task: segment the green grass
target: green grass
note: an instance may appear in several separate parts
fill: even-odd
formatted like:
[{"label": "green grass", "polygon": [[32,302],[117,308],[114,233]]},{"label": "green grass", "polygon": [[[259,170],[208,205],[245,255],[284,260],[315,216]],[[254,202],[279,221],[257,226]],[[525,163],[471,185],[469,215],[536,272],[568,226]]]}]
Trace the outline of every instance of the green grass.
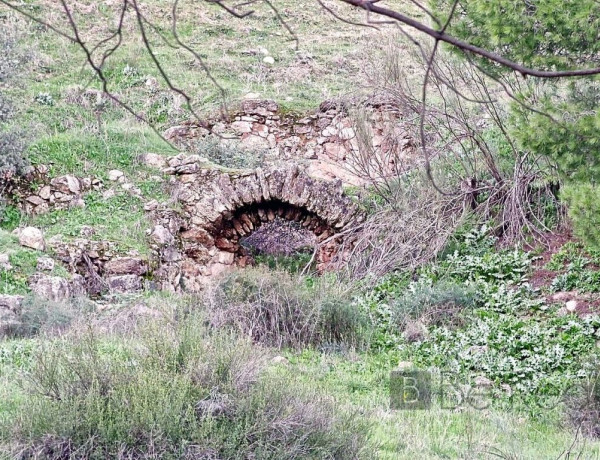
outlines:
[{"label": "green grass", "polygon": [[[511,411],[496,407],[484,410],[476,410],[472,408],[446,409],[436,401],[429,410],[390,410],[388,392],[389,373],[397,366],[397,358],[392,354],[365,354],[345,356],[305,350],[299,353],[285,354],[291,363],[289,372],[304,381],[312,383],[357,410],[363,410],[373,424],[370,443],[378,458],[384,459],[447,458],[510,458],[528,459],[557,458],[573,443],[575,434],[564,426],[559,415],[555,412],[540,420],[531,418],[527,407],[515,406]],[[600,458],[600,441],[580,440],[574,444],[573,452],[583,451],[582,458]]]},{"label": "green grass", "polygon": [[[28,282],[28,278],[36,272],[37,261],[39,257],[44,256],[44,253],[26,248],[20,246],[17,237],[6,231],[0,229],[0,253],[9,254],[9,261],[13,268],[9,270],[0,269],[0,294],[18,294],[22,295],[30,292]],[[46,273],[55,276],[69,277],[67,270],[58,263],[56,263],[54,269]]]},{"label": "green grass", "polygon": [[[35,438],[50,433],[73,436],[80,441],[85,433],[73,429],[69,421],[77,416],[105,442],[134,442],[138,428],[152,426],[170,439],[184,440],[192,436],[207,436],[231,456],[236,449],[222,436],[243,433],[245,423],[236,414],[235,423],[220,427],[212,422],[197,432],[189,431],[188,423],[195,423],[188,412],[190,401],[203,398],[209,389],[192,383],[219,380],[220,391],[231,391],[232,375],[251,370],[242,365],[249,356],[259,357],[266,350],[250,348],[230,335],[217,332],[207,336],[195,322],[178,315],[175,323],[154,319],[136,333],[132,328],[124,338],[93,331],[90,336],[79,332],[60,338],[46,337],[0,341],[0,427],[20,436]],[[398,459],[509,458],[528,459],[557,458],[570,447],[575,458],[581,452],[581,458],[600,458],[600,442],[589,439],[576,440],[573,430],[563,423],[560,410],[550,411],[542,417],[533,417],[527,405],[517,403],[507,406],[504,401],[496,401],[486,410],[476,410],[466,406],[456,409],[442,407],[437,400],[429,410],[391,410],[389,403],[389,374],[397,366],[400,355],[394,352],[378,353],[340,353],[306,349],[298,351],[282,351],[290,364],[269,365],[269,383],[254,390],[268,389],[276,396],[282,387],[293,388],[300,397],[319,398],[324,396],[335,402],[336,414],[351,414],[355,421],[370,427],[367,448],[359,458]],[[34,377],[57,378],[39,366],[45,363],[52,365],[58,374],[59,387],[68,395],[70,383],[77,386],[81,373],[98,373],[98,384],[109,382],[113,390],[104,396],[90,387],[85,399],[76,391],[70,397],[77,406],[40,399],[41,381],[20,378],[31,372]],[[241,398],[239,402],[248,412],[250,427],[264,422],[265,398],[257,393],[249,399],[234,392]],[[177,305],[197,307],[199,301],[159,294],[144,299],[150,305],[158,305],[166,314]],[[102,324],[103,316],[92,316],[93,321]],[[122,410],[126,396],[128,412]],[[156,442],[164,442],[166,438],[158,436]],[[150,400],[162,403],[148,405]]]},{"label": "green grass", "polygon": [[95,232],[90,239],[99,241],[103,240],[116,243],[117,249],[121,252],[136,251],[141,255],[147,255],[148,251],[146,230],[151,226],[145,214],[142,199],[123,193],[107,199],[103,199],[101,192],[91,192],[84,197],[86,208],[77,208],[66,210],[57,210],[42,215],[31,217],[28,224],[44,229],[46,239],[58,235],[63,235],[66,240],[79,237],[82,226],[90,226],[94,228]]},{"label": "green grass", "polygon": [[91,176],[105,180],[107,172],[112,169],[118,169],[130,174],[140,173],[140,167],[135,160],[137,155],[148,152],[161,153],[168,155],[176,152],[161,140],[156,134],[149,129],[131,129],[112,127],[101,134],[87,133],[83,130],[75,130],[68,133],[61,133],[46,137],[32,144],[29,149],[29,157],[32,162],[46,164],[51,166],[51,175],[74,174],[80,177]]}]

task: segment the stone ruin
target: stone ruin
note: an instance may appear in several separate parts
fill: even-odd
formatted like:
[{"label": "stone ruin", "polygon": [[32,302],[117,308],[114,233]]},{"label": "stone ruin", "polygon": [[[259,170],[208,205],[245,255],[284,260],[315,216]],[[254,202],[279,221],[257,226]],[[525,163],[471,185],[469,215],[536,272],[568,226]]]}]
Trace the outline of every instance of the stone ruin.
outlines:
[{"label": "stone ruin", "polygon": [[327,180],[341,180],[345,185],[362,186],[370,182],[361,171],[363,167],[359,165],[361,155],[360,148],[368,148],[372,160],[377,157],[371,168],[376,167],[383,172],[396,173],[406,165],[413,165],[419,156],[414,140],[403,125],[403,114],[389,101],[372,99],[361,104],[363,123],[357,125],[356,118],[348,113],[356,109],[357,104],[334,101],[323,102],[317,110],[303,116],[283,112],[275,101],[250,99],[242,102],[239,111],[231,115],[230,120],[207,120],[201,125],[193,121],[166,129],[164,137],[187,150],[193,150],[198,139],[216,138],[245,150],[265,152],[267,159],[299,162],[305,165],[310,176]]},{"label": "stone ruin", "polygon": [[[163,135],[183,148],[209,136],[230,143],[238,143],[241,149],[267,151],[267,166],[253,170],[232,170],[220,167],[197,155],[182,154],[169,158],[150,153],[142,155],[136,160],[142,165],[158,169],[168,177],[173,199],[164,203],[146,202],[144,208],[154,225],[148,236],[152,251],[150,259],[143,258],[136,254],[119,254],[111,242],[93,240],[94,228],[86,228],[79,239],[67,241],[58,240],[47,242],[56,259],[73,274],[73,280],[59,282],[42,271],[31,279],[33,291],[53,299],[84,290],[92,295],[108,292],[126,292],[148,286],[169,290],[199,291],[214,277],[236,266],[243,267],[253,262],[242,242],[264,224],[284,220],[315,235],[318,249],[314,256],[318,269],[323,270],[334,261],[344,260],[344,253],[340,250],[352,235],[352,229],[364,219],[360,208],[343,193],[342,185],[364,185],[362,179],[352,174],[352,159],[359,149],[359,136],[344,104],[327,102],[314,112],[302,117],[281,111],[274,101],[248,100],[242,102],[240,111],[228,121],[208,121],[202,126],[190,122],[168,129]],[[104,190],[105,184],[93,177],[81,178],[69,175],[48,179],[48,168],[38,164],[24,180],[1,187],[4,193],[17,197],[16,202],[26,213],[39,214],[50,210],[84,206],[83,195],[92,190]],[[393,106],[372,102],[367,108],[371,145],[384,160],[414,157],[414,144],[399,122],[403,116]],[[109,173],[108,179],[128,193],[142,197],[122,173],[116,170]],[[103,194],[105,198],[114,195],[115,191],[111,185]],[[32,183],[38,184],[34,191]]]},{"label": "stone ruin", "polygon": [[243,267],[252,261],[246,250],[241,244],[242,238],[251,234],[263,224],[279,218],[296,222],[316,235],[319,248],[315,256],[319,269],[324,269],[336,256],[342,240],[363,217],[359,207],[343,193],[341,182],[327,182],[312,178],[296,164],[273,168],[233,172],[209,166],[200,157],[180,155],[171,159],[163,171],[173,176],[174,193],[183,210],[178,214],[155,203],[147,207],[154,213],[156,224],[151,234],[160,263],[156,275],[161,280],[163,289],[198,291],[212,278],[235,266]]}]

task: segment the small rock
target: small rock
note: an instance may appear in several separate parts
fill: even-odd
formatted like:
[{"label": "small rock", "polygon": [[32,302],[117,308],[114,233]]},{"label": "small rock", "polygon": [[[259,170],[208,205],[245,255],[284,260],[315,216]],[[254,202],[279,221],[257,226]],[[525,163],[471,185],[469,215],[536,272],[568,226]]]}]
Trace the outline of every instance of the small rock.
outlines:
[{"label": "small rock", "polygon": [[190,131],[190,128],[186,126],[173,126],[175,127],[171,127],[164,131],[163,135],[167,140],[171,140],[175,138],[182,137],[184,137],[188,135]]},{"label": "small rock", "polygon": [[165,248],[162,254],[162,259],[166,262],[175,262],[179,261],[183,258],[182,257],[178,250],[174,247],[172,246],[168,246],[170,247]]},{"label": "small rock", "polygon": [[331,126],[326,127],[321,133],[322,136],[325,137],[329,137],[334,136],[338,134],[338,130],[335,127]]},{"label": "small rock", "polygon": [[275,62],[274,58],[271,56],[265,56],[263,59],[263,63],[270,65],[273,65]]},{"label": "small rock", "polygon": [[244,95],[243,99],[250,100],[258,99],[260,98],[260,94],[256,93],[248,93]]},{"label": "small rock", "polygon": [[81,190],[81,185],[78,178],[72,175],[64,175],[51,180],[50,185],[56,190],[66,194],[79,194]]},{"label": "small rock", "polygon": [[33,195],[28,197],[27,196],[26,201],[29,203],[33,204],[34,206],[38,206],[45,203],[44,199],[43,199],[37,195]]},{"label": "small rock", "polygon": [[565,306],[567,311],[571,313],[575,312],[577,310],[578,302],[575,300],[571,300],[567,302],[566,302]]},{"label": "small rock", "polygon": [[269,149],[270,147],[269,141],[259,135],[249,134],[244,137],[241,142],[241,145],[245,148],[249,150],[262,150]]},{"label": "small rock", "polygon": [[108,179],[111,181],[118,181],[122,176],[123,178],[124,174],[122,171],[118,170],[112,170],[108,172]]},{"label": "small rock", "polygon": [[275,357],[271,359],[271,363],[279,365],[287,365],[289,364],[289,360],[286,358],[282,356],[275,356]]},{"label": "small rock", "polygon": [[278,111],[279,107],[275,101],[269,100],[244,100],[242,103],[242,111],[247,115],[252,115],[269,116]]},{"label": "small rock", "polygon": [[236,121],[231,124],[231,127],[235,132],[239,134],[243,134],[252,132],[252,123],[247,121]]},{"label": "small rock", "polygon": [[13,267],[10,263],[10,259],[8,254],[0,254],[0,269],[7,271],[12,270]]},{"label": "small rock", "polygon": [[145,86],[152,90],[154,90],[158,88],[159,84],[157,79],[153,77],[149,77],[145,82]]},{"label": "small rock", "polygon": [[118,276],[108,277],[108,283],[109,289],[113,292],[118,292],[122,293],[129,292],[138,291],[142,289],[142,277],[135,275],[122,275]]},{"label": "small rock", "polygon": [[167,162],[166,158],[161,155],[153,153],[146,153],[138,156],[137,159],[140,164],[151,167],[158,168],[162,168],[166,166]]},{"label": "small rock", "polygon": [[45,243],[42,231],[40,229],[33,227],[26,227],[19,232],[19,242],[22,246],[37,250],[43,251],[45,248]]},{"label": "small rock", "polygon": [[167,229],[161,225],[157,225],[152,229],[151,237],[156,243],[165,245],[174,242],[174,236],[170,233],[168,229]]},{"label": "small rock", "polygon": [[82,297],[87,294],[86,285],[86,281],[84,277],[78,274],[73,274],[70,285],[71,291],[71,295],[75,297]]},{"label": "small rock", "polygon": [[44,200],[48,200],[50,199],[51,191],[51,187],[48,185],[46,185],[42,187],[38,193],[39,196]]},{"label": "small rock", "polygon": [[39,257],[37,261],[37,270],[42,271],[50,271],[54,270],[55,262],[52,258],[48,257]]},{"label": "small rock", "polygon": [[342,140],[349,140],[355,137],[355,132],[353,128],[349,127],[347,128],[340,129],[339,136]]},{"label": "small rock", "polygon": [[219,252],[216,258],[216,261],[218,264],[229,265],[233,264],[235,255],[233,254],[235,253],[229,252],[219,251]]},{"label": "small rock", "polygon": [[32,291],[41,298],[57,302],[67,300],[71,295],[70,285],[66,279],[59,277],[42,275],[37,278],[32,286]]},{"label": "small rock", "polygon": [[104,266],[105,272],[110,275],[144,275],[148,270],[147,263],[142,259],[131,257],[120,257],[107,261]]},{"label": "small rock", "polygon": [[85,225],[81,227],[80,232],[80,236],[84,238],[89,238],[95,234],[95,230],[94,228],[90,226]]},{"label": "small rock", "polygon": [[406,361],[402,361],[400,362],[399,362],[397,367],[396,369],[400,371],[404,371],[411,370],[415,368],[414,364],[411,362]]},{"label": "small rock", "polygon": [[153,211],[157,209],[159,205],[159,202],[156,200],[154,199],[144,204],[144,210],[148,212],[151,211]]}]

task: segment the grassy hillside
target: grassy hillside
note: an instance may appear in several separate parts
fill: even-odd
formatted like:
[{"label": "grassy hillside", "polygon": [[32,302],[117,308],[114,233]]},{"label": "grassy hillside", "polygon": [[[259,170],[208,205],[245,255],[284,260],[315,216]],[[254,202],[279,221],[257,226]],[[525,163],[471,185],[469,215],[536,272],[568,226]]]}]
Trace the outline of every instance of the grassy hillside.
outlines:
[{"label": "grassy hillside", "polygon": [[[600,339],[598,253],[565,235],[555,247],[504,247],[489,226],[466,218],[438,257],[416,268],[356,280],[339,273],[301,273],[307,254],[289,258],[260,255],[261,266],[238,271],[196,296],[150,291],[98,299],[79,298],[53,303],[32,297],[27,279],[36,272],[39,252],[22,247],[12,230],[28,224],[43,229],[46,237],[74,241],[88,225],[96,232],[87,238],[114,242],[119,254],[149,255],[147,232],[151,225],[143,208],[148,200],[170,201],[166,175],[138,164],[137,155],[150,152],[170,156],[178,151],[161,139],[160,132],[191,119],[183,98],[169,90],[138,36],[134,17],[126,16],[123,45],[103,66],[110,91],[151,124],[143,123],[100,92],[102,87],[77,46],[44,26],[26,21],[0,6],[0,18],[18,41],[23,63],[17,76],[1,87],[17,108],[5,129],[17,129],[28,143],[27,157],[31,163],[49,165],[52,178],[66,173],[103,179],[105,188],[84,195],[85,207],[29,216],[12,207],[1,209],[0,252],[13,268],[0,267],[0,293],[25,295],[20,325],[0,331],[0,458],[37,459],[363,459],[496,458],[519,459],[600,458],[600,398],[594,385]],[[379,71],[387,44],[397,39],[395,29],[351,26],[319,8],[318,2],[282,0],[252,5],[254,15],[240,20],[205,2],[181,1],[177,13],[178,36],[196,52],[195,56],[174,44],[171,2],[150,0],[143,2],[143,12],[157,28],[148,27],[149,43],[172,84],[190,96],[199,118],[216,116],[224,107],[232,111],[248,95],[276,100],[284,112],[306,113],[327,99],[369,93],[367,74]],[[391,371],[411,368],[449,372],[453,391],[485,390],[485,408],[436,398],[427,410],[399,410],[390,406]],[[119,2],[86,0],[72,4],[82,40],[92,44],[111,34]],[[23,1],[25,11],[68,31],[67,18],[61,13],[59,0]],[[334,12],[353,22],[364,21],[366,17],[334,1],[324,1]],[[364,193],[365,209],[382,210],[386,200],[370,189]],[[123,171],[129,190],[109,178],[110,170]],[[59,263],[47,274],[69,278],[68,268]],[[402,204],[417,210],[425,198],[410,196]],[[548,222],[558,222],[559,210],[547,203]],[[209,144],[198,144],[193,153],[203,155]],[[576,308],[566,309],[568,299],[577,299]],[[512,171],[508,153],[501,160]],[[407,51],[405,70],[413,68]],[[491,131],[490,144],[500,143]],[[394,0],[389,6],[410,3]]]}]

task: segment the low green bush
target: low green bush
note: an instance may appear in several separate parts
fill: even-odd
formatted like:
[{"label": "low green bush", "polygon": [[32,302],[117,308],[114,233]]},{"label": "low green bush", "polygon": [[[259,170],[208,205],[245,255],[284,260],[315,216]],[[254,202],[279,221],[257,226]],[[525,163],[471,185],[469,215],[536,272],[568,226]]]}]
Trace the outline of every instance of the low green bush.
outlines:
[{"label": "low green bush", "polygon": [[359,419],[335,405],[335,401],[296,382],[293,375],[269,366],[267,352],[247,341],[226,333],[206,330],[203,318],[193,315],[178,323],[153,322],[138,332],[138,339],[133,341],[115,336],[102,336],[92,330],[84,332],[74,331],[57,339],[43,343],[31,352],[31,365],[24,369],[20,385],[28,395],[0,419],[0,444],[13,458],[64,459],[142,459],[157,458],[170,459],[193,458],[246,459],[250,458],[273,459],[353,459],[363,452],[370,428]]}]

